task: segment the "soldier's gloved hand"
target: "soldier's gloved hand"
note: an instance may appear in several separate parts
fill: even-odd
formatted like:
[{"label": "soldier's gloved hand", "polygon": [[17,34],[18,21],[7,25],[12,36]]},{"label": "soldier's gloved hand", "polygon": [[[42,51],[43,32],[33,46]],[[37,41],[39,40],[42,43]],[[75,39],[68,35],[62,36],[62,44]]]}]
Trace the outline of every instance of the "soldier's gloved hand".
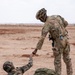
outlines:
[{"label": "soldier's gloved hand", "polygon": [[31,53],[34,55],[36,55],[37,51],[37,49],[36,49]]}]

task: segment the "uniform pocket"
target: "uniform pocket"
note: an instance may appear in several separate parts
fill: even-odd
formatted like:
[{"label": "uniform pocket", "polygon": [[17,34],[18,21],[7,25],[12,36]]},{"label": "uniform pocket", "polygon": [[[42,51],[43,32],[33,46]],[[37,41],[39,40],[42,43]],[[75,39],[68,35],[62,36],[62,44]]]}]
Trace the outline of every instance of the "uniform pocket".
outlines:
[{"label": "uniform pocket", "polygon": [[70,46],[68,42],[65,48],[64,53],[67,54],[70,52]]},{"label": "uniform pocket", "polygon": [[59,50],[57,48],[54,47],[52,48],[53,52],[54,56],[60,55],[58,54],[60,53]]}]

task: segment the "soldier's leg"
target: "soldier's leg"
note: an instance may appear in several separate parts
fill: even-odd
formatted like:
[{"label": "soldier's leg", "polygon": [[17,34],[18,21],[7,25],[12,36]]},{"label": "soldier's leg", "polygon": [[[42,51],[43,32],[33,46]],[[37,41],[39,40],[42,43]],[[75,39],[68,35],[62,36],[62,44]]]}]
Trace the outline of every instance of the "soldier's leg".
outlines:
[{"label": "soldier's leg", "polygon": [[61,75],[61,54],[59,50],[55,48],[53,48],[54,59],[55,71],[57,74],[57,75]]},{"label": "soldier's leg", "polygon": [[68,43],[64,51],[63,52],[63,59],[66,65],[67,73],[67,75],[72,75],[73,72],[72,67],[71,59],[69,54],[70,52],[70,45]]}]

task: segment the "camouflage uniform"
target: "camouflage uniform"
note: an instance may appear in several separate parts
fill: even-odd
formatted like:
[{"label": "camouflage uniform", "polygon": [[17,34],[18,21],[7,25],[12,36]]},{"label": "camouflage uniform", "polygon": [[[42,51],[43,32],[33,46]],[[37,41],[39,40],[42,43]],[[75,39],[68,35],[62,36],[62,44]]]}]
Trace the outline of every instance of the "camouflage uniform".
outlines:
[{"label": "camouflage uniform", "polygon": [[51,69],[45,68],[40,68],[38,69],[37,69],[33,75],[56,75],[55,71]]},{"label": "camouflage uniform", "polygon": [[32,67],[33,63],[32,57],[31,59],[30,57],[29,63],[27,65],[20,67],[15,67],[17,68],[14,67],[12,62],[7,61],[3,64],[3,68],[8,74],[9,75],[23,75],[23,73],[30,69]]},{"label": "camouflage uniform", "polygon": [[59,15],[51,15],[53,16],[48,16],[46,21],[43,23],[45,23],[43,28],[42,29],[41,37],[38,43],[37,44],[36,49],[38,50],[39,49],[40,50],[43,44],[45,38],[48,32],[53,39],[54,39],[54,43],[53,52],[55,58],[54,59],[55,70],[58,75],[61,75],[61,53],[63,55],[63,59],[66,65],[67,73],[67,75],[72,75],[73,71],[72,73],[72,65],[70,55],[69,56],[70,50],[70,46],[68,40],[68,34],[66,29],[64,28],[68,25],[67,21],[63,20],[65,19],[63,18]]}]

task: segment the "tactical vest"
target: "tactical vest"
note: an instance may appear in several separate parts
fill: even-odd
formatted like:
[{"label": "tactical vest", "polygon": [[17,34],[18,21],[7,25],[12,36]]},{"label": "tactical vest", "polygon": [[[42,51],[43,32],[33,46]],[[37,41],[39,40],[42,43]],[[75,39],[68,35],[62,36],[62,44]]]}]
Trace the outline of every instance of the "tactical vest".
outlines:
[{"label": "tactical vest", "polygon": [[50,27],[50,31],[49,31],[53,39],[58,39],[56,38],[62,39],[63,39],[63,38],[66,34],[66,30],[64,26],[64,21],[65,21],[61,16],[57,15],[53,15],[49,17],[50,24],[52,24]]}]

